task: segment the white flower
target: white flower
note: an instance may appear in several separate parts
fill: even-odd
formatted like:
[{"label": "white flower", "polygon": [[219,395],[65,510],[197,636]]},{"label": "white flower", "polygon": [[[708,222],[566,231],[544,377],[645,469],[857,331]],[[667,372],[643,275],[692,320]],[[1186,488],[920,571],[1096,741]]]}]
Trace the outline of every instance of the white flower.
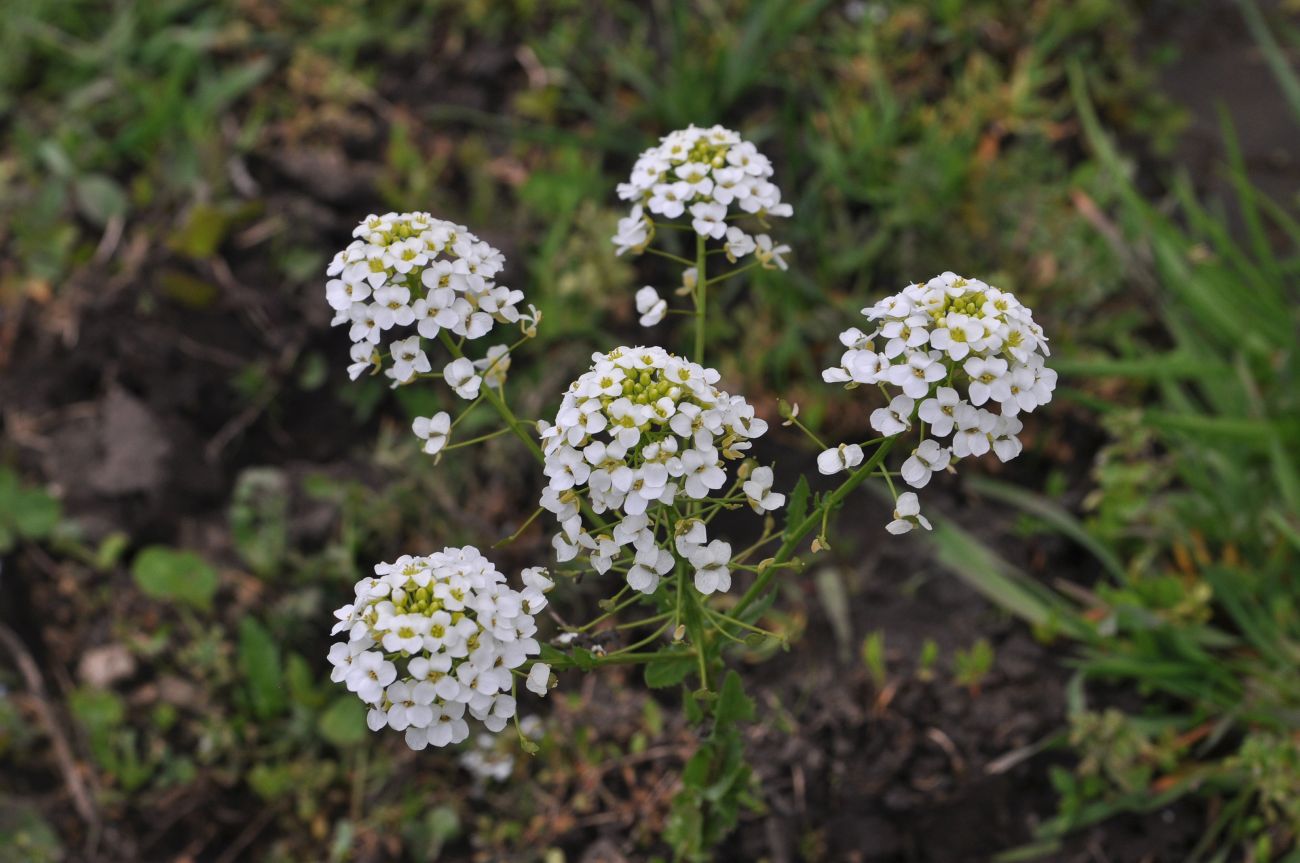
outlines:
[{"label": "white flower", "polygon": [[[1023,427],[1016,416],[1050,402],[1057,375],[1045,366],[1048,342],[1029,311],[1014,296],[980,281],[945,272],[923,284],[913,284],[861,311],[874,327],[869,333],[853,327],[840,334],[845,349],[837,366],[823,370],[824,380],[850,387],[870,383],[902,389],[886,406],[872,411],[871,426],[886,436],[902,435],[912,427],[913,408],[925,436],[900,467],[900,476],[916,489],[926,486],[932,473],[945,468],[952,460],[994,452],[1003,461],[1017,456],[1022,448],[1018,436]],[[900,514],[890,525],[891,532],[904,532],[917,525],[928,527],[911,492],[899,497]],[[982,406],[995,404],[1000,408],[997,414]],[[829,467],[834,467],[833,457],[823,453]],[[876,351],[877,338],[884,340],[883,350]],[[951,437],[948,447],[939,441]]]},{"label": "white flower", "polygon": [[474,368],[481,376],[487,385],[499,389],[504,386],[507,373],[511,365],[511,356],[507,345],[495,345],[489,348],[485,357],[473,363]]},{"label": "white flower", "polygon": [[992,449],[999,459],[1004,462],[1008,461],[1018,456],[1023,448],[1018,436],[1023,427],[1021,421],[1014,416],[1003,415],[998,417],[991,433],[992,437]]},{"label": "white flower", "polygon": [[933,383],[945,377],[947,370],[943,364],[937,361],[938,352],[926,352],[914,350],[906,352],[905,363],[890,365],[888,378],[889,382],[901,388],[906,396],[912,399],[920,399],[927,395]]},{"label": "white flower", "polygon": [[662,576],[673,568],[674,558],[670,552],[642,538],[637,548],[633,565],[627,574],[627,582],[633,589],[643,593],[650,594],[654,592]]},{"label": "white flower", "polygon": [[[692,126],[665,136],[658,145],[640,154],[627,181],[618,185],[619,198],[634,203],[628,217],[621,221],[614,239],[617,254],[643,251],[651,238],[651,227],[642,210],[669,221],[689,215],[693,229],[702,236],[716,240],[726,237],[725,250],[732,261],[757,251],[764,266],[786,266],[780,256],[790,251],[786,246],[774,246],[769,238],[752,238],[739,226],[727,223],[729,217],[751,214],[760,218],[792,216],[791,205],[782,202],[780,190],[770,180],[773,173],[771,162],[733,131],[717,126],[707,129]],[[335,302],[342,303],[348,298],[339,294]]]},{"label": "white flower", "polygon": [[729,567],[731,556],[731,545],[720,540],[713,540],[707,545],[695,549],[688,560],[695,569],[694,582],[697,590],[705,595],[729,590],[731,582]]},{"label": "white flower", "polygon": [[923,401],[918,410],[918,419],[930,425],[931,433],[938,437],[947,437],[952,431],[954,424],[954,412],[962,402],[956,390],[950,387],[939,387],[935,392],[934,396]]},{"label": "white flower", "polygon": [[425,635],[429,633],[431,622],[429,617],[417,614],[391,616],[383,621],[383,628],[387,630],[383,635],[381,643],[385,650],[391,653],[398,652],[415,653],[424,646]]},{"label": "white flower", "polygon": [[[515,712],[512,672],[540,652],[528,591],[539,596],[549,581],[540,570],[529,570],[524,593],[507,586],[504,576],[474,547],[448,548],[426,557],[403,556],[394,562],[375,565],[375,576],[356,583],[354,602],[335,612],[349,640],[330,646],[331,679],[343,683],[371,708],[366,719],[373,731],[388,727],[405,732],[406,743],[413,749],[459,743],[470,735],[466,715],[497,732]],[[536,679],[548,680],[537,664],[530,673],[529,688],[536,692]]]},{"label": "white flower", "polygon": [[347,371],[351,380],[356,380],[361,374],[374,367],[374,361],[375,351],[373,345],[365,341],[352,344],[350,355],[353,361],[348,367]]},{"label": "white flower", "polygon": [[513,771],[515,760],[511,753],[496,748],[496,739],[486,734],[479,734],[476,739],[473,748],[461,754],[459,762],[464,769],[480,781],[504,782],[510,777]]},{"label": "white flower", "polygon": [[481,377],[477,374],[473,362],[463,357],[455,360],[447,365],[443,371],[445,381],[462,399],[471,400],[478,396],[482,381]]},{"label": "white flower", "polygon": [[929,343],[932,347],[946,352],[952,360],[961,360],[969,354],[973,347],[977,349],[981,346],[985,331],[980,319],[959,313],[954,313],[947,316],[944,326],[935,329],[929,336]]},{"label": "white flower", "polygon": [[424,441],[422,449],[426,454],[435,455],[443,449],[447,442],[450,434],[451,422],[449,414],[445,412],[438,412],[432,417],[416,417],[412,424],[412,430],[417,437]]},{"label": "white flower", "polygon": [[667,310],[667,301],[661,298],[658,292],[651,286],[646,286],[637,291],[635,298],[636,308],[641,317],[639,321],[641,326],[646,327],[654,326],[663,320]]},{"label": "white flower", "polygon": [[[1006,360],[998,357],[972,357],[967,359],[963,367],[970,379],[969,396],[971,404],[978,406],[983,405],[989,398],[994,388],[1004,383],[1003,379],[1008,373],[1008,364]],[[1009,394],[1009,384],[1007,390]]]},{"label": "white flower", "polygon": [[707,529],[701,521],[694,519],[688,519],[678,523],[674,543],[679,555],[689,560],[692,552],[707,543]]},{"label": "white flower", "polygon": [[760,513],[777,509],[784,505],[785,495],[771,491],[774,478],[772,467],[762,466],[754,469],[751,473],[749,478],[742,486],[742,490],[749,500],[750,505],[755,511]]},{"label": "white flower", "polygon": [[548,592],[554,588],[555,583],[549,576],[547,570],[543,567],[531,567],[522,571],[521,578],[526,587],[544,593]]},{"label": "white flower", "polygon": [[410,382],[416,374],[427,373],[431,371],[431,365],[421,346],[420,336],[416,335],[403,340],[395,341],[391,344],[391,351],[394,362],[393,367],[388,370],[387,374],[400,384]]},{"label": "white flower", "polygon": [[[524,293],[497,284],[495,279],[505,264],[501,253],[460,226],[420,212],[368,216],[353,232],[354,241],[337,254],[327,267],[326,298],[334,312],[333,325],[347,325],[353,345],[348,373],[354,380],[374,364],[382,368],[383,357],[391,355],[393,364],[385,373],[399,385],[432,370],[420,340],[437,338],[444,329],[469,341],[490,333],[496,324],[524,321],[518,309]],[[396,336],[386,347],[382,343],[390,332]],[[522,324],[526,328],[535,327],[536,317]]]},{"label": "white flower", "polygon": [[[990,400],[1000,403],[1004,415],[1031,410],[1049,401],[1057,379],[1042,363],[1048,353],[1046,340],[1029,311],[1012,295],[982,282],[947,272],[923,284],[914,284],[862,311],[865,316],[878,324],[878,332],[887,342],[882,356],[892,364],[883,377],[914,398],[920,398],[921,380],[907,388],[909,374],[932,384],[936,379],[927,361],[943,370],[941,377],[964,383],[968,402],[977,407]],[[842,382],[850,362],[842,358],[840,368],[826,370],[832,381]],[[844,334],[856,336],[845,345],[857,350],[860,331],[853,329]],[[951,409],[953,400],[945,393],[941,405]],[[940,389],[960,396],[960,392],[951,385]]]},{"label": "white flower", "polygon": [[726,229],[726,242],[724,247],[728,258],[732,263],[756,250],[757,246],[753,238],[740,228],[736,226],[731,226]]},{"label": "white flower", "polygon": [[641,206],[634,206],[628,217],[619,220],[617,232],[612,239],[616,247],[616,255],[620,256],[629,250],[639,252],[645,247],[649,240],[649,223],[643,216]]},{"label": "white flower", "polygon": [[546,696],[548,692],[551,670],[550,666],[545,663],[537,662],[531,668],[526,681],[526,689],[542,697]]},{"label": "white flower", "polygon": [[926,530],[931,530],[931,524],[920,512],[919,500],[914,492],[905,492],[898,496],[894,513],[894,520],[886,524],[886,529],[890,534],[900,535],[908,532],[918,525]]},{"label": "white flower", "polygon": [[906,483],[915,488],[922,488],[927,485],[933,472],[944,470],[951,462],[951,453],[933,440],[923,440],[900,468],[900,474]]},{"label": "white flower", "polygon": [[997,422],[997,417],[989,412],[967,404],[960,407],[956,414],[957,429],[952,435],[952,454],[959,459],[970,455],[981,456],[989,452],[991,445],[990,436]]},{"label": "white flower", "polygon": [[689,497],[696,499],[707,497],[710,491],[721,488],[726,482],[726,472],[719,466],[717,452],[710,447],[702,450],[690,449],[683,454],[681,460],[683,471],[685,491]]},{"label": "white flower", "polygon": [[367,651],[358,655],[353,662],[345,680],[348,690],[355,692],[365,703],[374,704],[380,702],[386,687],[396,678],[396,669],[393,663],[385,660],[382,653],[375,651]]},{"label": "white flower", "polygon": [[661,183],[656,185],[651,196],[648,200],[646,206],[652,213],[664,216],[669,219],[679,218],[685,210],[686,204],[694,195],[694,191],[689,183],[679,181],[668,183]]},{"label": "white flower", "polygon": [[791,252],[791,248],[784,244],[774,244],[770,236],[766,234],[759,234],[755,237],[756,249],[756,256],[765,269],[779,268],[784,271],[789,267],[783,257]]},{"label": "white flower", "polygon": [[[568,388],[553,423],[540,428],[548,483],[539,502],[554,515],[561,531],[551,540],[559,560],[566,561],[585,555],[596,572],[607,572],[620,554],[635,553],[625,579],[635,590],[652,594],[676,560],[690,555],[670,532],[664,510],[709,497],[727,484],[726,462],[742,459],[752,440],[766,432],[766,425],[743,398],[717,390],[718,373],[653,347],[625,347],[593,356],[593,367]],[[578,511],[586,504],[598,516],[613,513],[614,529],[598,536],[588,532]],[[761,499],[768,508],[779,506],[782,497],[768,491]]]},{"label": "white flower", "polygon": [[399,681],[391,684],[386,693],[386,700],[391,703],[385,717],[387,726],[397,731],[403,731],[410,726],[427,727],[434,717],[431,705],[435,697],[435,687],[428,680],[416,682]]},{"label": "white flower", "polygon": [[543,318],[543,313],[536,306],[529,304],[529,312],[526,314],[521,314],[519,320],[521,332],[529,338],[535,338],[537,335],[537,328]]},{"label": "white flower", "polygon": [[887,408],[876,409],[870,416],[870,424],[875,430],[888,437],[900,434],[911,428],[910,418],[914,407],[914,399],[905,395],[893,397]]},{"label": "white flower", "polygon": [[702,202],[691,205],[690,211],[692,218],[692,226],[698,234],[715,239],[719,239],[725,234],[727,226],[725,221],[728,209],[723,205],[712,202]]},{"label": "white flower", "polygon": [[854,444],[842,444],[837,447],[823,451],[817,458],[819,472],[825,475],[830,475],[855,468],[862,463],[864,455],[860,445]]}]

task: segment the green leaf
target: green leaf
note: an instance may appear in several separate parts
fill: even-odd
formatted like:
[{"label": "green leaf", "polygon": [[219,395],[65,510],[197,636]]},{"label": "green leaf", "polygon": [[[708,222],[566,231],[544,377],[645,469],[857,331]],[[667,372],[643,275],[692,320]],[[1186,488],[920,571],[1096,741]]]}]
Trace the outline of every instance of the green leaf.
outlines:
[{"label": "green leaf", "polygon": [[585,672],[591,671],[597,667],[598,663],[598,659],[592,651],[586,648],[579,648],[571,649],[568,657],[573,663],[576,668]]},{"label": "green leaf", "polygon": [[674,654],[669,653],[646,664],[644,671],[646,685],[652,688],[663,688],[678,685],[685,679],[695,666],[693,657]]},{"label": "green leaf", "polygon": [[323,693],[317,688],[310,666],[299,653],[291,653],[286,657],[284,678],[291,701],[297,705],[314,709],[322,706],[324,701]]},{"label": "green leaf", "polygon": [[38,156],[43,165],[55,176],[65,180],[71,177],[75,169],[73,163],[58,143],[52,140],[48,140],[41,143],[37,149]]},{"label": "green leaf", "polygon": [[267,578],[279,569],[287,550],[289,484],[283,472],[273,468],[249,468],[240,473],[235,485],[229,515],[234,542],[241,557],[256,574]]},{"label": "green leaf", "polygon": [[0,798],[0,811],[5,814],[0,819],[0,863],[56,863],[69,858],[59,841],[59,835],[41,816],[36,806],[18,798],[5,795]]},{"label": "green leaf", "polygon": [[365,706],[355,696],[345,695],[338,698],[320,716],[318,726],[321,736],[329,743],[340,748],[361,743],[365,738],[367,731]]},{"label": "green leaf", "polygon": [[550,665],[563,664],[567,657],[564,652],[547,643],[540,644],[541,650],[538,659]]},{"label": "green leaf", "polygon": [[74,196],[79,212],[89,220],[102,227],[114,218],[125,216],[130,208],[126,194],[119,184],[110,177],[100,174],[88,174],[75,179],[73,186]]},{"label": "green leaf", "polygon": [[992,602],[1036,626],[1057,625],[1076,636],[1087,636],[1088,625],[1079,618],[1065,599],[1020,571],[978,539],[944,519],[923,536],[935,546],[939,562]]},{"label": "green leaf", "polygon": [[460,821],[455,808],[443,805],[426,812],[422,818],[405,819],[402,828],[402,833],[408,848],[415,860],[434,861],[440,859],[444,845],[458,836],[461,831]]},{"label": "green leaf", "polygon": [[823,609],[826,613],[836,644],[838,659],[845,664],[851,659],[852,651],[851,641],[852,635],[851,601],[841,571],[834,567],[825,567],[816,572],[814,581],[818,598]]},{"label": "green leaf", "polygon": [[795,487],[790,494],[787,502],[786,513],[786,536],[788,537],[794,527],[802,523],[806,517],[810,490],[805,476],[801,475]]},{"label": "green leaf", "polygon": [[738,722],[752,720],[754,715],[754,701],[744,694],[740,675],[732,669],[727,674],[719,695],[715,710],[717,729],[726,728]]},{"label": "green leaf", "polygon": [[1062,507],[1045,497],[996,480],[980,477],[970,479],[970,486],[980,493],[1012,505],[1031,515],[1041,519],[1053,528],[1076,542],[1088,551],[1121,583],[1125,577],[1125,571],[1122,563],[1114,552],[1089,533],[1075,517]]},{"label": "green leaf", "polygon": [[254,617],[244,617],[240,623],[238,656],[240,669],[246,682],[254,714],[263,719],[273,716],[282,710],[285,705],[285,698],[279,648],[269,632]]},{"label": "green leaf", "polygon": [[6,469],[0,468],[0,551],[8,551],[20,540],[40,540],[49,536],[58,526],[61,519],[61,508],[59,502],[42,489],[23,487],[17,475]]},{"label": "green leaf", "polygon": [[1293,423],[1271,423],[1267,421],[1245,417],[1188,415],[1158,410],[1147,410],[1143,416],[1146,423],[1162,431],[1173,433],[1185,433],[1203,440],[1222,440],[1266,449],[1278,438],[1295,438],[1298,426]]},{"label": "green leaf", "polygon": [[1181,353],[1171,353],[1162,355],[1134,358],[1053,358],[1051,365],[1061,376],[1080,379],[1103,377],[1113,377],[1145,379],[1184,379],[1198,381],[1208,375],[1223,374],[1225,364],[1212,358]]},{"label": "green leaf", "polygon": [[293,790],[296,779],[292,765],[259,763],[247,773],[247,781],[257,795],[266,801],[273,801],[281,798]]},{"label": "green leaf", "polygon": [[225,211],[211,205],[199,204],[191,209],[184,224],[170,236],[167,242],[169,248],[192,259],[205,260],[213,255],[225,237],[231,225],[231,218]]},{"label": "green leaf", "polygon": [[218,585],[217,571],[196,553],[176,550],[162,546],[150,546],[141,551],[134,560],[132,570],[134,580],[145,594],[155,599],[180,602],[205,611],[209,609]]},{"label": "green leaf", "polygon": [[157,282],[163,295],[185,306],[196,309],[209,308],[219,297],[219,289],[215,284],[175,268],[165,268],[158,274]]},{"label": "green leaf", "polygon": [[40,489],[20,489],[12,497],[13,508],[9,513],[12,525],[18,535],[25,539],[34,540],[43,539],[50,535],[57,526],[61,517],[61,508],[58,501]]},{"label": "green leaf", "polygon": [[113,691],[87,688],[78,688],[71,693],[69,703],[73,716],[83,725],[91,736],[100,736],[121,725],[126,715],[126,708],[122,698]]},{"label": "green leaf", "polygon": [[1297,119],[1300,120],[1300,77],[1295,72],[1292,60],[1273,34],[1259,8],[1253,0],[1246,0],[1238,5],[1250,31]]},{"label": "green leaf", "polygon": [[711,763],[712,753],[711,748],[705,747],[697,751],[688,761],[682,770],[681,777],[682,784],[688,788],[702,789],[707,787]]}]

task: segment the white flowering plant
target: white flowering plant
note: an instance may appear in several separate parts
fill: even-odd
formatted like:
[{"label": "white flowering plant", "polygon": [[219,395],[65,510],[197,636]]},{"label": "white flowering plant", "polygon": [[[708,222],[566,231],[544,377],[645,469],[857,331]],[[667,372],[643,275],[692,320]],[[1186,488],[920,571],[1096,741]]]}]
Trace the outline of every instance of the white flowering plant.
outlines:
[{"label": "white flowering plant", "polygon": [[[366,703],[370,728],[400,732],[413,750],[479,741],[464,757],[478,776],[509,771],[483,738],[514,723],[521,749],[537,749],[518,724],[520,688],[544,697],[564,670],[591,671],[608,664],[640,664],[650,686],[686,685],[689,717],[711,725],[677,798],[670,840],[698,855],[725,836],[748,792],[748,772],[736,723],[753,715],[737,674],[727,668],[730,647],[782,637],[761,626],[778,576],[798,577],[809,555],[828,547],[829,516],[866,479],[878,475],[896,500],[888,534],[931,528],[915,492],[962,459],[991,453],[1005,461],[1020,453],[1021,416],[1048,402],[1054,388],[1045,335],[1017,298],[984,282],[944,273],[862,309],[866,325],[842,332],[843,355],[822,374],[826,383],[880,391],[871,439],[827,445],[790,404],[761,409],[722,387],[722,374],[706,365],[710,286],[755,267],[784,270],[791,250],[770,235],[770,222],[793,214],[773,180],[772,162],[735,132],[718,127],[676,131],[642,154],[617,194],[632,206],[612,240],[618,253],[654,253],[683,267],[677,292],[691,307],[677,310],[651,286],[627,298],[648,328],[678,313],[690,320],[689,354],[654,345],[626,345],[595,353],[545,418],[520,419],[510,405],[506,383],[516,349],[535,335],[543,315],[518,292],[496,283],[506,264],[501,254],[459,225],[418,212],[367,217],[328,268],[327,299],[353,341],[351,375],[382,374],[397,388],[440,379],[463,405],[414,420],[412,428],[423,452],[438,458],[500,435],[514,434],[534,458],[543,483],[536,510],[496,546],[515,539],[540,518],[554,554],[510,579],[473,545],[380,564],[336,613],[333,678]],[[809,483],[761,462],[753,447],[769,428],[761,413],[778,414],[816,445],[819,474],[844,476],[838,485],[814,497]],[[537,619],[579,577],[605,585],[600,615],[580,624]],[[496,410],[498,430],[457,441],[456,429],[482,403]],[[755,527],[740,537],[721,531],[716,520],[723,512],[752,513]],[[692,258],[654,245],[663,236],[693,246]],[[518,334],[479,351],[472,344],[510,327]],[[886,458],[906,441],[910,451],[891,469]]]}]

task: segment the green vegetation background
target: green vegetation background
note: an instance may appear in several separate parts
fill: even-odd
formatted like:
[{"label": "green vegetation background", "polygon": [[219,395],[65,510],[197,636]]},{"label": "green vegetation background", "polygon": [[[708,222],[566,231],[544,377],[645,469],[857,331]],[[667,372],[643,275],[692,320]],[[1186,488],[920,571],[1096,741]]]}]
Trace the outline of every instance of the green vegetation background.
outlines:
[{"label": "green vegetation background", "polygon": [[[414,771],[393,746],[369,740],[358,705],[325,678],[323,627],[370,561],[422,544],[480,540],[485,527],[508,525],[528,491],[505,446],[486,448],[481,465],[447,463],[436,482],[415,452],[403,418],[430,411],[429,395],[343,381],[345,346],[327,333],[321,273],[353,222],[371,211],[421,209],[463,222],[507,252],[509,282],[547,312],[533,370],[518,362],[526,413],[538,416],[587,352],[635,332],[632,291],[668,272],[613,257],[614,185],[656,136],[691,122],[737,127],[771,157],[796,216],[778,229],[794,250],[793,267],[727,286],[715,334],[722,373],[755,402],[794,401],[831,436],[863,424],[868,401],[848,406],[818,380],[840,329],[868,299],[951,268],[1021,294],[1051,335],[1064,387],[1043,425],[1029,429],[1039,471],[973,483],[985,497],[1020,509],[1019,535],[1062,532],[1089,556],[1068,586],[1023,574],[1006,539],[942,528],[933,541],[950,569],[1071,657],[1071,727],[1048,744],[1075,748],[1074,768],[1056,772],[1061,815],[1038,835],[1044,851],[1077,826],[1198,793],[1208,799],[1203,854],[1247,846],[1263,860],[1292,847],[1300,824],[1297,735],[1300,641],[1294,569],[1300,547],[1296,357],[1297,199],[1266,197],[1252,186],[1230,121],[1222,123],[1221,200],[1172,160],[1185,115],[1160,95],[1159,69],[1177,53],[1153,22],[1159,7],[1109,0],[851,3],[699,2],[84,2],[6,3],[0,35],[0,352],[6,366],[87,348],[76,336],[100,313],[124,328],[247,317],[257,337],[223,344],[224,382],[208,407],[220,420],[194,453],[228,474],[206,497],[177,505],[219,537],[150,522],[140,533],[70,519],[40,486],[14,415],[7,415],[0,490],[0,551],[33,578],[32,548],[77,585],[71,594],[40,585],[30,595],[67,606],[48,621],[66,669],[103,644],[125,646],[131,668],[147,666],[162,695],[143,706],[94,675],[47,685],[89,756],[94,819],[133,826],[176,803],[252,793],[269,804],[256,846],[264,859],[350,859],[360,851],[434,860],[447,842],[489,855],[572,844],[583,826],[509,791],[467,804],[452,758]],[[570,794],[573,813],[597,808],[571,773],[645,751],[673,722],[653,700],[630,696],[626,738],[593,740],[572,720],[526,770]],[[0,860],[76,858],[87,814],[29,806],[5,797]],[[0,673],[0,758],[19,775],[56,774],[16,665]],[[1259,78],[1300,109],[1293,30],[1270,30],[1253,6],[1236,4],[1272,77]],[[1127,714],[1089,702],[1089,683],[1118,683],[1141,696]],[[982,642],[953,659],[957,681],[974,689],[992,660]],[[289,514],[304,499],[334,515],[306,541]],[[669,853],[649,827],[628,838],[647,853]],[[879,640],[862,649],[873,677],[885,678]],[[295,412],[318,422],[278,442],[268,426],[294,428]],[[489,503],[462,503],[467,488],[486,490]],[[544,554],[544,539],[502,554]]]}]

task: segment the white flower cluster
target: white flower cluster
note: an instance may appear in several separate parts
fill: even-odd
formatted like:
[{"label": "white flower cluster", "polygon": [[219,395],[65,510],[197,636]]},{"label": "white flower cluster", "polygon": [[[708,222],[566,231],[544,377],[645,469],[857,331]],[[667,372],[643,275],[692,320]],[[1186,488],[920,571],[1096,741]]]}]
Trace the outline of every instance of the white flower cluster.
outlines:
[{"label": "white flower cluster", "polygon": [[[901,389],[886,406],[872,412],[870,425],[885,437],[907,433],[919,420],[926,434],[900,468],[901,478],[914,488],[925,488],[934,472],[945,470],[954,460],[993,452],[1004,462],[1021,453],[1019,413],[1031,411],[1050,401],[1058,376],[1044,364],[1049,351],[1042,329],[1034,322],[1031,311],[1010,294],[982,282],[946,272],[924,284],[914,284],[862,311],[875,327],[868,333],[853,327],[839,336],[846,349],[838,366],[823,371],[824,381],[852,386],[873,384]],[[855,444],[824,451],[817,463],[825,475],[852,468],[863,461],[861,450]],[[897,515],[889,530],[901,534],[916,524],[929,529],[914,495],[899,497]],[[995,404],[1000,408],[996,414],[984,406]]]},{"label": "white flower cluster", "polygon": [[[403,556],[393,563],[375,565],[375,576],[356,583],[354,602],[337,610],[334,634],[346,632],[349,640],[332,645],[328,658],[334,668],[330,679],[343,683],[369,706],[368,723],[372,731],[388,727],[404,732],[407,745],[416,750],[462,742],[470,735],[467,714],[493,732],[501,731],[516,711],[512,672],[540,652],[534,616],[548,604],[545,594],[554,584],[541,567],[523,571],[524,591],[513,590],[499,571],[475,547],[449,548],[426,557]],[[525,685],[542,696],[549,685],[550,667],[534,662]]]},{"label": "white flower cluster", "polygon": [[[487,734],[478,734],[469,748],[460,755],[459,764],[481,784],[489,782],[504,782],[512,775],[515,763],[514,749],[503,747],[500,738]],[[533,714],[519,718],[519,731],[526,738],[534,741],[544,737],[545,729],[541,719]]]},{"label": "white flower cluster", "polygon": [[[557,517],[561,530],[553,542],[561,563],[585,552],[597,572],[607,572],[623,548],[630,547],[636,555],[626,579],[633,589],[650,594],[676,562],[672,549],[695,569],[695,587],[705,594],[729,589],[731,550],[727,542],[709,541],[703,521],[683,518],[670,537],[667,520],[654,517],[654,505],[671,506],[677,501],[701,501],[727,484],[724,460],[737,460],[768,427],[744,398],[717,390],[718,373],[675,356],[658,347],[625,347],[593,356],[593,367],[569,387],[553,425],[541,424],[548,484],[540,504]],[[785,497],[771,492],[772,474],[755,469],[744,489],[745,499],[760,512],[782,506]],[[584,496],[595,514],[614,513],[611,529],[594,536],[583,525],[580,509]]]},{"label": "white flower cluster", "polygon": [[699,235],[724,242],[728,257],[733,261],[753,253],[766,266],[786,267],[781,255],[789,251],[788,247],[774,245],[768,234],[750,235],[728,218],[736,214],[749,214],[760,218],[792,216],[792,205],[782,202],[780,189],[770,181],[773,173],[771,162],[739,134],[720,126],[704,129],[691,126],[663,137],[659,145],[643,152],[635,164],[629,181],[618,185],[618,197],[634,203],[629,216],[621,220],[614,241],[618,255],[627,251],[642,252],[654,233],[645,212],[670,220],[689,215],[692,228]]},{"label": "white flower cluster", "polygon": [[[505,264],[502,253],[461,226],[420,212],[368,216],[352,233],[356,239],[334,257],[327,270],[326,298],[335,312],[334,325],[348,325],[352,345],[349,373],[354,380],[368,370],[385,366],[384,334],[405,332],[407,337],[391,339],[386,348],[393,361],[384,372],[397,386],[433,370],[421,339],[435,339],[444,330],[470,341],[489,334],[497,323],[519,323],[527,329],[536,324],[537,312],[531,306],[527,316],[517,309],[524,293],[496,284],[495,278]],[[442,371],[449,385],[465,399],[476,397],[481,380],[472,360],[458,358]]]}]

